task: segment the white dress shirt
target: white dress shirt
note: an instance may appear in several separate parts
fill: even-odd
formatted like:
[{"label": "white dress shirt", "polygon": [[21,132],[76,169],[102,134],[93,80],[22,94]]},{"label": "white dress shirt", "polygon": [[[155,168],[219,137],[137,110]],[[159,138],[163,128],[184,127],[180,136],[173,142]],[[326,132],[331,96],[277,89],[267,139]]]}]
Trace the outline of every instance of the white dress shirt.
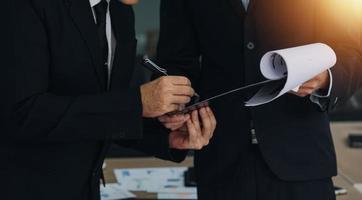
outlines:
[{"label": "white dress shirt", "polygon": [[245,10],[249,9],[248,8],[248,7],[250,0],[242,0],[242,2],[244,6]]},{"label": "white dress shirt", "polygon": [[[110,82],[111,73],[114,57],[116,46],[116,39],[114,35],[112,30],[110,13],[109,8],[109,4],[110,0],[107,0],[108,4],[107,14],[106,19],[106,34],[108,45],[108,47],[112,47],[108,49],[108,63],[107,61],[108,69],[108,77],[109,77],[107,81],[108,87]],[[89,0],[92,10],[95,22],[96,24],[97,22],[96,17],[94,9],[94,5],[95,6],[102,1],[100,0]]]}]

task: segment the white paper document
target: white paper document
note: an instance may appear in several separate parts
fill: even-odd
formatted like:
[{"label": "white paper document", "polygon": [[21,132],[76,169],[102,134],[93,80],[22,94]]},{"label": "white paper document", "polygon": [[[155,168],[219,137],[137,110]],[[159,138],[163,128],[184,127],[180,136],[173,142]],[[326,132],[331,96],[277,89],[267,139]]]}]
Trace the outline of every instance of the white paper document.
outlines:
[{"label": "white paper document", "polygon": [[116,178],[122,189],[132,191],[144,191],[152,193],[157,193],[158,199],[197,199],[197,191],[196,187],[185,187],[184,175],[187,170],[187,167],[167,167],[165,168],[149,168],[127,169],[115,169],[114,171]]},{"label": "white paper document", "polygon": [[296,92],[301,85],[324,71],[333,67],[337,61],[336,55],[332,48],[325,44],[319,43],[285,49],[268,52],[262,58],[260,65],[261,72],[264,77],[270,80],[279,80],[263,86],[250,100],[246,102],[245,106],[256,106],[268,103],[293,90]]},{"label": "white paper document", "polygon": [[178,199],[176,200],[185,199],[197,199],[197,194],[195,193],[196,194],[184,193],[186,194],[180,193],[173,194],[171,193],[160,193],[157,195],[157,199]]},{"label": "white paper document", "polygon": [[356,183],[358,184],[354,184],[354,186],[361,194],[362,192],[362,183]]},{"label": "white paper document", "polygon": [[159,189],[156,191],[153,192],[160,193],[173,193],[178,194],[176,193],[181,194],[196,194],[197,192],[197,188],[195,187],[187,187],[181,186],[183,187],[169,188],[163,188]]},{"label": "white paper document", "polygon": [[100,189],[101,196],[101,200],[115,200],[124,199],[135,198],[135,195],[132,193],[122,188],[121,187],[119,184],[107,184],[106,187],[101,186]]},{"label": "white paper document", "polygon": [[156,193],[168,190],[170,191],[176,188],[184,188],[184,174],[187,169],[186,167],[177,167],[175,168],[151,168],[129,169],[118,169],[114,170],[115,175],[118,182],[122,188],[132,191],[141,191],[154,192]]}]

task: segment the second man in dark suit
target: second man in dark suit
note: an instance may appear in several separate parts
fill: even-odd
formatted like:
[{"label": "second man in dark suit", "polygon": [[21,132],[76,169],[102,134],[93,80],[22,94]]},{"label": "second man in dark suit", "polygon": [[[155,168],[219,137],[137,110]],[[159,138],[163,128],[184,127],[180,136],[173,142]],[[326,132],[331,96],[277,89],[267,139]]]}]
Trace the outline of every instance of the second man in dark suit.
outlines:
[{"label": "second man in dark suit", "polygon": [[218,127],[209,146],[196,153],[195,162],[199,200],[331,200],[335,199],[331,177],[337,175],[336,160],[327,112],[348,99],[361,84],[362,67],[362,58],[358,43],[358,35],[353,32],[359,25],[354,23],[351,11],[347,9],[352,1],[308,0],[171,0],[163,0],[161,4],[161,28],[158,52],[159,63],[173,75],[184,75],[190,78],[199,94],[205,98],[236,88],[262,80],[259,64],[262,55],[269,51],[319,42],[326,43],[334,49],[338,58],[338,62],[331,71],[326,71],[304,84],[296,94],[287,94],[271,103],[256,107],[247,108],[242,105],[253,93],[246,93],[245,98],[225,98],[212,105],[218,122]]}]

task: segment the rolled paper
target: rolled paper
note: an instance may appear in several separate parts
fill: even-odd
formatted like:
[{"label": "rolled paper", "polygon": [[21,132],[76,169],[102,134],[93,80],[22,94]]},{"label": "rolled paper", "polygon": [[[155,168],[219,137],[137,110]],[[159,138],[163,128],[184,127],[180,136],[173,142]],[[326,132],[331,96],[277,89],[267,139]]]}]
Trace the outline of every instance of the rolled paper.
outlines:
[{"label": "rolled paper", "polygon": [[321,73],[333,67],[337,61],[337,57],[332,48],[325,44],[318,43],[302,46],[267,52],[262,58],[260,64],[260,69],[263,76],[268,79],[273,80],[281,79],[284,82],[274,82],[261,88],[250,100],[246,102],[245,106],[256,106],[268,103],[293,90],[297,90],[304,83],[310,80]]}]

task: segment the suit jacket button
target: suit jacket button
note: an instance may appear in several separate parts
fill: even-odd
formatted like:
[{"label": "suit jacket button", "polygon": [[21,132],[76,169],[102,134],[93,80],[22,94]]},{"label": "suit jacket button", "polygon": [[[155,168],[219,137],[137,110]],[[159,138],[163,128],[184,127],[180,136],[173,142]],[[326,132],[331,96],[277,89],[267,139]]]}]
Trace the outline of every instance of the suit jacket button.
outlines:
[{"label": "suit jacket button", "polygon": [[253,42],[249,42],[247,45],[247,47],[250,51],[251,50],[255,49],[255,44]]}]

